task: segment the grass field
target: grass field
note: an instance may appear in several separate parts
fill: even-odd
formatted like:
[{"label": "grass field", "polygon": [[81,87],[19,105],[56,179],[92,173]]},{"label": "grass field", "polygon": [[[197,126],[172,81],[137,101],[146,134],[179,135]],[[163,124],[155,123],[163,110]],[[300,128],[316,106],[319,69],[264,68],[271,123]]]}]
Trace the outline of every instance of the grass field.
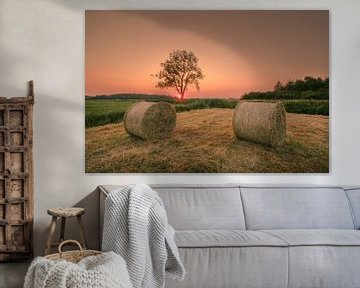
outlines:
[{"label": "grass field", "polygon": [[121,122],[126,111],[135,101],[133,100],[127,100],[105,99],[95,99],[97,100],[85,99],[85,127],[87,128],[92,127],[99,126],[111,123],[117,123]]},{"label": "grass field", "polygon": [[[112,99],[86,99],[85,114],[85,127],[87,128],[99,126],[112,123],[119,123],[121,122],[126,111],[134,102],[139,101],[138,99],[134,100]],[[317,115],[329,115],[329,100],[306,100],[302,99],[300,100],[282,100],[285,106],[286,111],[290,113]],[[225,108],[234,109],[239,100],[234,99],[189,99],[181,103],[177,103],[174,101],[169,100],[174,104],[177,112],[214,108]],[[275,101],[273,100],[249,100],[252,101]]]},{"label": "grass field", "polygon": [[177,125],[172,137],[165,140],[147,141],[128,135],[125,131],[122,123],[112,124],[86,129],[86,173],[106,173],[156,172],[181,173],[188,172],[199,173],[203,172],[214,173],[220,172],[227,173],[329,173],[329,144],[328,125],[328,116],[295,114],[287,113],[287,137],[286,144],[282,147],[274,148],[235,138],[232,128],[232,109],[223,109],[215,108],[211,109],[194,110],[177,114]]}]

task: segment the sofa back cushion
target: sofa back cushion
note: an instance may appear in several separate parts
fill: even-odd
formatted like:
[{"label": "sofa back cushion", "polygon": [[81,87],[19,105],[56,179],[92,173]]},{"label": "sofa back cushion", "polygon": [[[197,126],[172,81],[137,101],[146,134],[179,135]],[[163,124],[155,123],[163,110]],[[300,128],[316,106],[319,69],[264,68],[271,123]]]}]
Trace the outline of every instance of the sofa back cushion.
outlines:
[{"label": "sofa back cushion", "polygon": [[360,188],[349,188],[351,189],[346,189],[346,192],[351,205],[352,210],[354,218],[356,229],[360,229]]},{"label": "sofa back cushion", "polygon": [[241,196],[243,203],[247,229],[252,230],[277,229],[355,229],[349,202],[345,191],[341,188],[320,188],[304,187],[300,188],[270,187],[263,188],[241,187]]},{"label": "sofa back cushion", "polygon": [[239,187],[205,187],[153,187],[162,199],[166,210],[169,223],[177,230],[245,230],[245,223],[241,200]]}]

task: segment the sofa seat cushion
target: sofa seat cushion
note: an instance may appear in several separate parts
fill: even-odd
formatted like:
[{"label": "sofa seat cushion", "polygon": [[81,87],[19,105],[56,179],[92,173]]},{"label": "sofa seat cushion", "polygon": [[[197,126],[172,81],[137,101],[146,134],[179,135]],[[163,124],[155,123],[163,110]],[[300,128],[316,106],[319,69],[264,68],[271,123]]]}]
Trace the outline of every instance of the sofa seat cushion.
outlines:
[{"label": "sofa seat cushion", "polygon": [[186,271],[186,275],[183,281],[173,280],[170,274],[166,280],[165,288],[238,288],[242,287],[253,288],[287,288],[288,280],[288,251],[289,247],[275,247],[268,246],[264,247],[199,247],[179,248],[179,254]]},{"label": "sofa seat cushion", "polygon": [[185,248],[186,247],[192,248],[201,247],[235,247],[270,246],[288,247],[286,242],[282,240],[267,233],[256,231],[232,230],[180,230],[176,232],[175,237],[175,241],[179,247]]},{"label": "sofa seat cushion", "polygon": [[296,230],[292,229],[290,230],[262,230],[262,232],[275,237],[284,241],[290,246],[355,246],[360,246],[360,231],[356,230],[340,229],[298,229]]},{"label": "sofa seat cushion", "polygon": [[270,230],[262,231],[280,239],[288,243],[289,271],[288,288],[310,288],[314,287],[323,288],[337,288],[341,287],[358,288],[360,281],[360,231],[343,229],[323,229],[309,230],[306,229],[302,230]]}]

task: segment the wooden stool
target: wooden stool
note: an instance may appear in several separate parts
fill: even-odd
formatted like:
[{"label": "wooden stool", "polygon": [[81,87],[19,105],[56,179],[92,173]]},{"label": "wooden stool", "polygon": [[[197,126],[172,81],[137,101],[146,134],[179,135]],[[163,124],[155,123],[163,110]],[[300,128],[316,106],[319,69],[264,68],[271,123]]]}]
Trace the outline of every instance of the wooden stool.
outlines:
[{"label": "wooden stool", "polygon": [[[81,243],[84,249],[87,247],[85,235],[84,227],[81,216],[85,213],[84,208],[72,207],[74,208],[51,208],[47,210],[47,213],[52,216],[51,224],[47,242],[46,250],[45,251],[45,255],[48,255],[51,251],[51,247],[56,247],[64,240],[65,226],[66,222],[66,218],[73,217],[77,217],[78,222],[80,230]],[[52,240],[54,235],[58,217],[62,218],[61,219],[60,242],[52,244]]]}]

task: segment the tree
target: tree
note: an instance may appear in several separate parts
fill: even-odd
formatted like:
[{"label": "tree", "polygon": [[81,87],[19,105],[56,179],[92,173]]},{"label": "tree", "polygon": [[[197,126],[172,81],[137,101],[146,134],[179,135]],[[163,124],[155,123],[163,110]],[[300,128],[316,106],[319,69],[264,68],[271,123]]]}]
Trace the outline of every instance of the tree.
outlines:
[{"label": "tree", "polygon": [[184,99],[185,93],[189,88],[191,86],[195,86],[198,91],[199,89],[199,80],[203,79],[204,75],[202,71],[198,66],[198,59],[193,52],[189,51],[182,50],[178,50],[171,52],[168,59],[160,64],[161,70],[155,75],[159,80],[155,87],[164,88],[175,88],[179,95],[181,101]]},{"label": "tree", "polygon": [[274,91],[280,91],[284,89],[284,87],[280,81],[277,81],[277,82],[274,87]]}]

